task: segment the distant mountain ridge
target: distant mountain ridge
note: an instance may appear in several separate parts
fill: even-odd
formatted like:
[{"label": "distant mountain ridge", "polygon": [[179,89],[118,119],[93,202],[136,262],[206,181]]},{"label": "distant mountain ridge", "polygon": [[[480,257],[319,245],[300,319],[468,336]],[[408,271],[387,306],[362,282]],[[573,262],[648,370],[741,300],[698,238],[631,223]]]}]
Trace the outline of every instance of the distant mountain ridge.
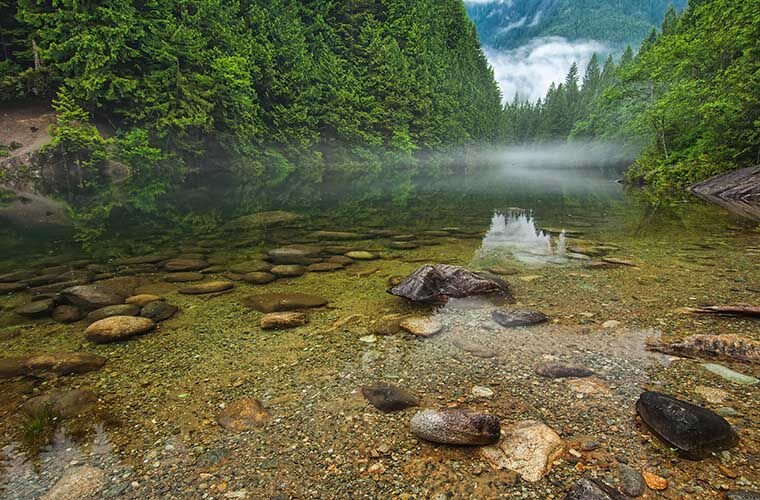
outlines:
[{"label": "distant mountain ridge", "polygon": [[680,11],[686,6],[688,0],[465,0],[468,13],[477,27],[481,41],[484,46],[505,50],[515,49],[536,38],[560,36],[570,40],[596,40],[604,42],[611,48],[619,50],[629,44],[635,47],[647,36],[653,27],[659,26],[670,4]]}]

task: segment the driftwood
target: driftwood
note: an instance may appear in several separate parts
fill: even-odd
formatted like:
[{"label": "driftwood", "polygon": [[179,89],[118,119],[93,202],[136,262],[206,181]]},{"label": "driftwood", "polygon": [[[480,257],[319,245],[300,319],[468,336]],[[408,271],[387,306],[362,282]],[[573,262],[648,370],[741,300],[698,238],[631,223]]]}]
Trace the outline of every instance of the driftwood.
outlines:
[{"label": "driftwood", "polygon": [[760,342],[745,337],[733,335],[695,335],[673,343],[663,343],[655,339],[647,339],[646,348],[649,350],[682,357],[693,358],[702,358],[756,364],[760,364]]},{"label": "driftwood", "polygon": [[695,308],[690,308],[688,307],[680,309],[683,312],[691,314],[707,314],[720,315],[739,316],[760,318],[760,307],[737,305],[730,305],[726,306],[707,306]]},{"label": "driftwood", "polygon": [[755,166],[733,171],[713,177],[690,187],[689,191],[703,199],[721,206],[730,211],[749,218],[760,220],[760,166]]}]

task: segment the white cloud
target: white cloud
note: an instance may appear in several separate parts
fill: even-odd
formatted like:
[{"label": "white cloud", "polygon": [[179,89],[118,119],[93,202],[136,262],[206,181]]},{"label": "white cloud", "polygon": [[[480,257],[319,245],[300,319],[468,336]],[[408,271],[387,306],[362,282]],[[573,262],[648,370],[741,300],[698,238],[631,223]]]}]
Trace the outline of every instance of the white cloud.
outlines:
[{"label": "white cloud", "polygon": [[497,81],[506,100],[512,100],[516,92],[523,98],[535,100],[544,96],[552,82],[561,82],[574,62],[578,63],[582,73],[594,53],[604,54],[611,50],[604,44],[593,40],[572,42],[560,37],[545,37],[535,39],[517,49],[506,51],[497,51],[486,47],[485,52],[494,70]]}]

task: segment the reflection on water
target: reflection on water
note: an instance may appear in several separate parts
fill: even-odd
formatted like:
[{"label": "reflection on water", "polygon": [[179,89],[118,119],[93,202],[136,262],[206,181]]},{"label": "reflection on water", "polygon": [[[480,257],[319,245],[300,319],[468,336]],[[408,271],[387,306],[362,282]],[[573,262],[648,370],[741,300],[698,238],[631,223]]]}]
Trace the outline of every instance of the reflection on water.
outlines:
[{"label": "reflection on water", "polygon": [[492,263],[500,263],[515,259],[520,262],[533,265],[556,264],[562,264],[567,263],[565,234],[564,230],[556,237],[536,227],[534,215],[530,212],[522,210],[513,210],[506,213],[496,212],[492,218],[490,228],[483,239],[482,244],[475,257],[475,261],[484,261]]}]

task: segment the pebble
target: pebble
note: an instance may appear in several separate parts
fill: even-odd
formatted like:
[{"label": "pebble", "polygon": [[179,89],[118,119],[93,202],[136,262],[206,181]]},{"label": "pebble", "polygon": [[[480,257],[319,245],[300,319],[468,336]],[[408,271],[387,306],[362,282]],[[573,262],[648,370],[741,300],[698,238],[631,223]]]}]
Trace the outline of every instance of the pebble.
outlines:
[{"label": "pebble", "polygon": [[642,475],[645,482],[647,486],[651,489],[655,491],[662,491],[668,488],[668,480],[658,475],[648,471],[643,471]]},{"label": "pebble", "polygon": [[504,309],[500,310],[492,311],[492,317],[495,322],[504,327],[518,327],[534,325],[546,322],[549,318],[542,312],[529,309]]},{"label": "pebble", "polygon": [[500,435],[500,426],[499,419],[494,416],[469,410],[459,409],[425,409],[415,414],[411,421],[411,430],[414,435],[423,440],[444,444],[463,445],[485,445],[497,442]]},{"label": "pebble", "polygon": [[525,481],[532,482],[538,481],[551,470],[552,464],[564,454],[565,444],[558,434],[552,429],[543,423],[535,420],[525,420],[510,425],[502,429],[502,437],[497,446],[484,448],[481,452],[495,469],[508,469],[518,473]]},{"label": "pebble", "polygon": [[270,414],[257,399],[249,398],[245,398],[228,404],[218,417],[217,421],[219,425],[228,430],[235,432],[241,432],[258,428],[271,418]]},{"label": "pebble", "polygon": [[364,397],[376,408],[384,412],[393,412],[420,405],[416,396],[406,390],[390,384],[380,383],[361,387],[361,391]]},{"label": "pebble", "polygon": [[261,328],[265,330],[277,330],[294,328],[306,325],[308,323],[308,319],[307,315],[301,312],[294,312],[277,312],[265,314],[262,318],[260,324]]},{"label": "pebble", "polygon": [[637,469],[625,464],[619,464],[618,469],[618,475],[622,492],[631,497],[637,497],[643,494],[646,486],[642,474]]},{"label": "pebble", "polygon": [[399,324],[402,329],[414,335],[422,337],[430,337],[440,333],[443,329],[443,325],[435,318],[416,316],[403,319]]},{"label": "pebble", "polygon": [[471,390],[471,394],[476,397],[481,398],[492,398],[494,395],[494,391],[488,387],[482,386],[474,386]]}]

